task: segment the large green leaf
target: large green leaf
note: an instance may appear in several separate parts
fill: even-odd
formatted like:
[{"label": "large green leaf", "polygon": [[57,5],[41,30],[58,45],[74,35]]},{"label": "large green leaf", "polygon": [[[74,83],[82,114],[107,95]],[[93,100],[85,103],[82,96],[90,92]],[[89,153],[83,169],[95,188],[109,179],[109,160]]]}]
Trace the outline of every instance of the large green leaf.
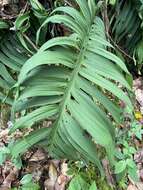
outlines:
[{"label": "large green leaf", "polygon": [[[12,100],[6,97],[13,86],[16,82],[17,76],[20,71],[21,68],[26,61],[29,57],[26,51],[21,45],[16,37],[16,35],[12,34],[9,32],[7,32],[7,36],[4,36],[0,43],[0,83],[1,93],[0,100],[2,100],[9,104],[12,104]],[[13,99],[14,98],[13,96],[14,94],[10,97]]]},{"label": "large green leaf", "polygon": [[[43,137],[47,143],[47,148],[50,154],[56,157],[64,158],[77,159],[81,158],[86,160],[91,161],[97,165],[102,173],[102,169],[100,159],[96,150],[96,144],[104,147],[111,162],[114,163],[114,148],[115,140],[114,127],[110,119],[112,117],[116,122],[120,123],[120,118],[121,110],[118,104],[118,99],[124,101],[129,110],[132,111],[132,104],[127,94],[131,89],[124,76],[130,74],[122,60],[112,53],[108,51],[108,47],[113,48],[106,39],[104,25],[101,19],[96,16],[96,7],[93,0],[74,0],[78,5],[79,9],[72,8],[67,6],[58,8],[44,22],[37,33],[37,43],[39,42],[41,31],[48,23],[59,23],[70,29],[71,33],[67,37],[56,37],[46,42],[35,55],[30,58],[23,66],[21,70],[16,85],[19,89],[18,93],[19,95],[14,102],[13,110],[26,110],[27,114],[17,120],[11,131],[12,132],[19,128],[26,128],[31,127],[31,125],[44,119],[52,120],[53,122],[49,132],[47,138]],[[117,99],[115,103],[107,96]],[[24,142],[22,139],[16,146],[20,145]],[[28,107],[35,109],[30,113]],[[122,86],[121,90],[118,84]],[[107,116],[109,112],[111,117]],[[23,152],[22,147],[20,152]],[[122,90],[125,89],[126,93]]]},{"label": "large green leaf", "polygon": [[138,42],[141,38],[141,21],[139,17],[139,10],[138,10],[141,3],[140,4],[140,0],[135,1],[133,0],[125,0],[127,1],[121,0],[117,0],[114,12],[116,14],[111,14],[112,19],[110,20],[113,21],[113,22],[111,26],[112,32],[115,42],[124,48],[124,50],[132,56],[134,49]]}]

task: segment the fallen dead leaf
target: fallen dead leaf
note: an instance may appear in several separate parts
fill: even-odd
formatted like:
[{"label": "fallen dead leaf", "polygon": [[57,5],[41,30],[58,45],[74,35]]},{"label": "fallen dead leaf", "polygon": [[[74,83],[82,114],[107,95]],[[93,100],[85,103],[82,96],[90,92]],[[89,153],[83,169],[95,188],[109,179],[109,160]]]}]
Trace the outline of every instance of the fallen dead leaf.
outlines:
[{"label": "fallen dead leaf", "polygon": [[13,167],[12,163],[8,160],[7,160],[3,166],[2,173],[4,180],[8,174],[12,171]]},{"label": "fallen dead leaf", "polygon": [[31,162],[36,162],[41,161],[46,159],[46,154],[42,149],[38,149],[31,157],[29,160]]},{"label": "fallen dead leaf", "polygon": [[[131,189],[126,189],[129,190],[143,190],[143,183],[141,182],[137,182],[133,181],[128,175],[129,180],[131,183],[128,188],[129,188]],[[131,187],[132,187],[133,188],[131,188]]]},{"label": "fallen dead leaf", "polygon": [[57,182],[55,185],[55,189],[53,190],[65,190],[66,186],[66,182],[62,183],[60,186]]},{"label": "fallen dead leaf", "polygon": [[67,181],[67,176],[61,174],[58,178],[57,181],[59,185],[61,185]]},{"label": "fallen dead leaf", "polygon": [[138,78],[133,81],[133,90],[140,89],[142,89],[143,85],[143,81],[141,77]]},{"label": "fallen dead leaf", "polygon": [[0,131],[0,139],[3,139],[8,137],[9,129],[5,129],[5,130]]},{"label": "fallen dead leaf", "polygon": [[55,190],[55,186],[58,174],[57,175],[57,171],[53,163],[50,163],[49,170],[49,179],[45,180],[44,185],[45,186],[45,190]]},{"label": "fallen dead leaf", "polygon": [[142,182],[143,180],[143,170],[142,168],[139,172],[139,175]]},{"label": "fallen dead leaf", "polygon": [[57,171],[53,163],[51,163],[49,167],[49,177],[52,181],[56,181],[57,177]]},{"label": "fallen dead leaf", "polygon": [[5,5],[7,5],[11,2],[8,0],[3,0],[2,3],[3,7]]},{"label": "fallen dead leaf", "polygon": [[113,178],[112,173],[109,166],[109,161],[105,159],[103,161],[102,159],[103,168],[104,166],[106,178],[108,183],[111,187],[115,187],[115,182]]},{"label": "fallen dead leaf", "polygon": [[11,189],[11,185],[13,181],[14,182],[15,181],[18,174],[18,169],[14,167],[12,171],[11,169],[11,171],[7,177],[5,178],[1,187],[0,190],[6,190],[7,188],[7,190]]},{"label": "fallen dead leaf", "polygon": [[138,189],[139,190],[143,190],[143,183],[141,182],[137,182],[139,183],[135,183]]},{"label": "fallen dead leaf", "polygon": [[127,189],[128,190],[139,190],[135,187],[137,186],[131,185],[129,185]]},{"label": "fallen dead leaf", "polygon": [[11,188],[5,187],[0,187],[0,190],[11,190]]},{"label": "fallen dead leaf", "polygon": [[24,176],[27,172],[28,173],[32,174],[34,181],[39,182],[40,179],[43,173],[44,167],[43,168],[42,164],[35,162],[29,162],[27,168],[25,169],[25,173],[23,173]]},{"label": "fallen dead leaf", "polygon": [[136,163],[143,163],[143,149],[139,150],[134,156],[134,159]]},{"label": "fallen dead leaf", "polygon": [[63,164],[62,162],[61,169],[61,173],[66,176],[67,176],[68,166],[68,164],[64,162]]},{"label": "fallen dead leaf", "polygon": [[56,168],[59,168],[60,162],[62,161],[54,159],[49,161],[52,163],[53,163]]},{"label": "fallen dead leaf", "polygon": [[135,92],[136,99],[140,105],[142,108],[143,106],[143,90],[141,89],[137,89]]}]

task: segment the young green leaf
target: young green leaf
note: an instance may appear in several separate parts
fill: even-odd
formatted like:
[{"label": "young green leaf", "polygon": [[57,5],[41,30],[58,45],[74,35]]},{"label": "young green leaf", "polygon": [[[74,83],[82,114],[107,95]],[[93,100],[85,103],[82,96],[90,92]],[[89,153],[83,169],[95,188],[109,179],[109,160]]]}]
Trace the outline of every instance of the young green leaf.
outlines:
[{"label": "young green leaf", "polygon": [[95,182],[93,182],[89,189],[90,190],[97,190],[97,187]]},{"label": "young green leaf", "polygon": [[21,178],[20,182],[22,185],[27,184],[31,182],[32,182],[32,174],[28,174],[24,175],[22,179]]},{"label": "young green leaf", "polygon": [[115,174],[117,174],[121,173],[125,170],[127,165],[126,160],[122,160],[120,161],[115,164]]}]

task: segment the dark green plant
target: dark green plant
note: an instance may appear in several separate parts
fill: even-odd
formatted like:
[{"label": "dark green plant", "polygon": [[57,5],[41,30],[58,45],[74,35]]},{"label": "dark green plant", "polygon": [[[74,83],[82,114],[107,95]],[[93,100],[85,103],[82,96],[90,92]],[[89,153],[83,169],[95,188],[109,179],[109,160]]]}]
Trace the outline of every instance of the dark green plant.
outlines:
[{"label": "dark green plant", "polygon": [[[47,17],[48,13],[46,9],[37,1],[32,2],[34,1],[31,0],[29,3],[29,7],[31,2],[31,9],[29,10],[25,10],[23,13],[23,9],[21,12],[17,17],[14,23],[14,27],[12,21],[6,21],[1,19],[0,22],[0,32],[1,30],[0,39],[1,37],[0,46],[0,91],[1,89],[0,96],[0,102],[11,104],[12,106],[14,97],[16,94],[12,87],[13,87],[17,80],[17,77],[19,73],[22,66],[26,61],[32,55],[37,52],[36,41],[36,32],[42,23]],[[37,16],[40,14],[42,16]],[[46,35],[46,34],[43,33],[41,34]]]},{"label": "dark green plant", "polygon": [[[141,27],[141,21],[139,17],[139,9],[138,11],[139,0],[135,1],[131,0],[125,0],[127,1],[121,0],[117,0],[115,6],[115,10],[113,14],[111,14],[112,20],[111,18],[112,23],[113,23],[111,28],[112,32],[112,35],[116,44],[117,44],[128,54],[132,57],[134,50],[137,44],[141,38],[141,30],[140,25]],[[109,14],[110,16],[110,11]]]},{"label": "dark green plant", "polygon": [[95,183],[94,181],[91,185],[86,182],[80,175],[78,175],[74,177],[71,181],[69,185],[68,190],[97,190],[97,188]]},{"label": "dark green plant", "polygon": [[139,180],[137,174],[137,167],[134,161],[133,156],[136,152],[136,149],[133,147],[129,145],[127,141],[126,141],[122,143],[123,147],[121,153],[119,150],[116,154],[116,158],[117,157],[119,161],[117,163],[116,161],[115,168],[115,174],[117,174],[119,178],[120,181],[127,173],[133,181],[137,181]]},{"label": "dark green plant", "polygon": [[112,5],[112,8],[108,7],[108,13],[110,25],[109,30],[109,38],[116,47],[117,50],[124,56],[126,60],[126,64],[132,74],[137,76],[142,74],[142,65],[143,61],[142,50],[143,46],[142,27],[142,23],[143,5],[143,1],[141,0],[133,1],[135,0],[125,0],[127,1],[121,0],[117,0],[115,4]]},{"label": "dark green plant", "polygon": [[7,31],[6,30],[7,34],[1,41],[0,44],[0,90],[1,88],[0,97],[0,101],[7,103],[11,105],[13,104],[14,95],[12,91],[11,90],[14,85],[15,84],[17,79],[17,75],[20,71],[21,68],[26,61],[29,57],[26,50],[24,49],[20,43],[15,35]]},{"label": "dark green plant", "polygon": [[[127,106],[127,110],[131,112],[133,108],[130,100],[127,94],[125,94],[123,89],[130,92],[131,88],[125,77],[130,75],[125,65],[121,59],[107,49],[114,50],[113,46],[106,40],[105,30],[103,21],[96,15],[97,6],[93,0],[75,0],[76,8],[68,6],[60,7],[56,8],[51,14],[43,23],[37,33],[37,44],[40,44],[40,39],[41,33],[49,23],[61,24],[68,28],[68,36],[56,37],[44,43],[37,52],[25,63],[20,72],[15,88],[17,95],[12,109],[14,113],[21,112],[25,110],[26,114],[16,121],[11,129],[11,133],[18,129],[20,130],[32,127],[36,123],[45,120],[52,120],[52,126],[45,128],[38,129],[34,128],[34,132],[20,140],[11,149],[12,158],[16,158],[33,145],[44,139],[40,144],[48,150],[49,154],[56,158],[66,158],[75,160],[82,159],[93,162],[98,167],[103,175],[103,172],[96,146],[97,145],[104,147],[111,163],[114,163],[115,132],[112,120],[107,115],[108,112],[117,123],[120,123],[120,115],[122,111],[118,103],[120,98]],[[110,97],[116,97],[116,102],[112,101]],[[118,83],[122,85],[122,89],[118,87]]]},{"label": "dark green plant", "polygon": [[20,181],[20,187],[16,188],[12,188],[11,190],[40,190],[40,186],[37,184],[33,182],[32,174],[27,174],[25,175],[24,175],[22,179]]},{"label": "dark green plant", "polygon": [[131,123],[131,127],[128,133],[129,137],[134,138],[135,136],[138,140],[142,140],[143,131],[143,127],[142,124],[137,121],[133,121],[135,122]]}]

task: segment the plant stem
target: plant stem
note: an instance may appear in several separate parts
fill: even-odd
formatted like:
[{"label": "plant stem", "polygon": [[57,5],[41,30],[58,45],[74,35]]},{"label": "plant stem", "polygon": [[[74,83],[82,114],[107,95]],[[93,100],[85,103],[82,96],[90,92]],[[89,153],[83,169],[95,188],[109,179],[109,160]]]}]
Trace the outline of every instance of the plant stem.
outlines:
[{"label": "plant stem", "polygon": [[37,51],[38,51],[38,48],[37,47],[30,39],[26,34],[23,34],[24,37],[33,48]]}]

